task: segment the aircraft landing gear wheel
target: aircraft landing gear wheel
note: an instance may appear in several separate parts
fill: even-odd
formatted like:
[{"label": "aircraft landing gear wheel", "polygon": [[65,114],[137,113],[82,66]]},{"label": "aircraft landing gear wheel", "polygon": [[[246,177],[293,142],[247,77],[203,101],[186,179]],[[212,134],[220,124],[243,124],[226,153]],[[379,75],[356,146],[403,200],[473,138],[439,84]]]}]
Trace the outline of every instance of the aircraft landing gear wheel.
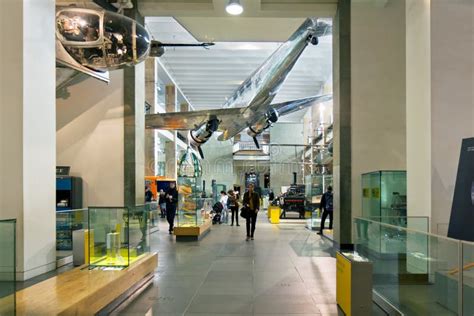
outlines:
[{"label": "aircraft landing gear wheel", "polygon": [[318,45],[319,41],[318,37],[314,36],[311,38],[311,44],[314,45]]}]

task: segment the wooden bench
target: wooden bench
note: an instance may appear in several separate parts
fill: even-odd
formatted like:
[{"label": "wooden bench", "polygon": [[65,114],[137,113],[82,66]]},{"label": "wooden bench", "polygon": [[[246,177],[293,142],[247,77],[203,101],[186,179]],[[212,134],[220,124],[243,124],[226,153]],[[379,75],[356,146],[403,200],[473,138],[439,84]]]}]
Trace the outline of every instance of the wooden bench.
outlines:
[{"label": "wooden bench", "polygon": [[132,265],[122,270],[113,271],[93,270],[89,270],[86,265],[64,273],[17,292],[16,304],[17,308],[17,315],[94,315],[115,301],[128,291],[145,279],[152,277],[157,266],[158,260],[158,255],[154,253],[152,254],[147,254]]}]

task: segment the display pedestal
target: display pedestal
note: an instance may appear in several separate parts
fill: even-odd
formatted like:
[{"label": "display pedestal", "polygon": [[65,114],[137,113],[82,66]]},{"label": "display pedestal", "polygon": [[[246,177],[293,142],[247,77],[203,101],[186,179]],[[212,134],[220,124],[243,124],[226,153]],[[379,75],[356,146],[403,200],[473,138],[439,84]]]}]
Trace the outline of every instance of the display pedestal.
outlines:
[{"label": "display pedestal", "polygon": [[174,234],[176,237],[176,241],[194,241],[199,240],[205,236],[210,230],[212,223],[210,219],[205,219],[202,224],[198,226],[185,226],[175,227],[174,230]]},{"label": "display pedestal", "polygon": [[276,206],[270,206],[267,212],[269,220],[271,224],[279,224],[280,222],[280,217],[281,211],[280,207]]},{"label": "display pedestal", "polygon": [[91,270],[85,265],[51,278],[17,292],[17,315],[94,315],[103,311],[111,312],[109,306],[117,306],[124,301],[132,293],[144,288],[152,282],[154,273],[158,262],[158,254],[148,254],[125,269],[108,271],[102,270]]}]

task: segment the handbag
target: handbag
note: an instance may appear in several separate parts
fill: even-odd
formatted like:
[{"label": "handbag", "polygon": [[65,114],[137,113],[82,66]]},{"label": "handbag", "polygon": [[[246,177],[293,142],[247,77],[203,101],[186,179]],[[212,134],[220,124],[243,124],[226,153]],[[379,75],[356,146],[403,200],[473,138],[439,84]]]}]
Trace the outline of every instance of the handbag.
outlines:
[{"label": "handbag", "polygon": [[244,206],[244,207],[241,208],[240,217],[241,215],[241,217],[246,219],[250,217],[250,210],[249,208]]}]

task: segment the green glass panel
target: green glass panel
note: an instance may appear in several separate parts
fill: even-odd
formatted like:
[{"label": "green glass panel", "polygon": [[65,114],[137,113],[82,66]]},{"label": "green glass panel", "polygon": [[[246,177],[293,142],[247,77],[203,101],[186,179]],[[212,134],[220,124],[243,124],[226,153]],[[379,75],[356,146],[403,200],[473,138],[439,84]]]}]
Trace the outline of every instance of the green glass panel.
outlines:
[{"label": "green glass panel", "polygon": [[458,276],[456,272],[459,265],[459,242],[455,240],[421,232],[408,230],[404,228],[362,218],[356,218],[354,230],[355,234],[354,242],[356,251],[369,259],[373,264],[373,289],[398,309],[407,315],[456,315],[458,311]]},{"label": "green glass panel", "polygon": [[463,264],[462,262],[463,270],[462,278],[463,290],[463,315],[474,315],[474,243],[470,242],[464,242],[462,248],[463,246]]},{"label": "green glass panel", "polygon": [[16,277],[16,220],[4,220],[0,222],[0,315],[15,315],[15,293],[16,289],[15,285]]}]

